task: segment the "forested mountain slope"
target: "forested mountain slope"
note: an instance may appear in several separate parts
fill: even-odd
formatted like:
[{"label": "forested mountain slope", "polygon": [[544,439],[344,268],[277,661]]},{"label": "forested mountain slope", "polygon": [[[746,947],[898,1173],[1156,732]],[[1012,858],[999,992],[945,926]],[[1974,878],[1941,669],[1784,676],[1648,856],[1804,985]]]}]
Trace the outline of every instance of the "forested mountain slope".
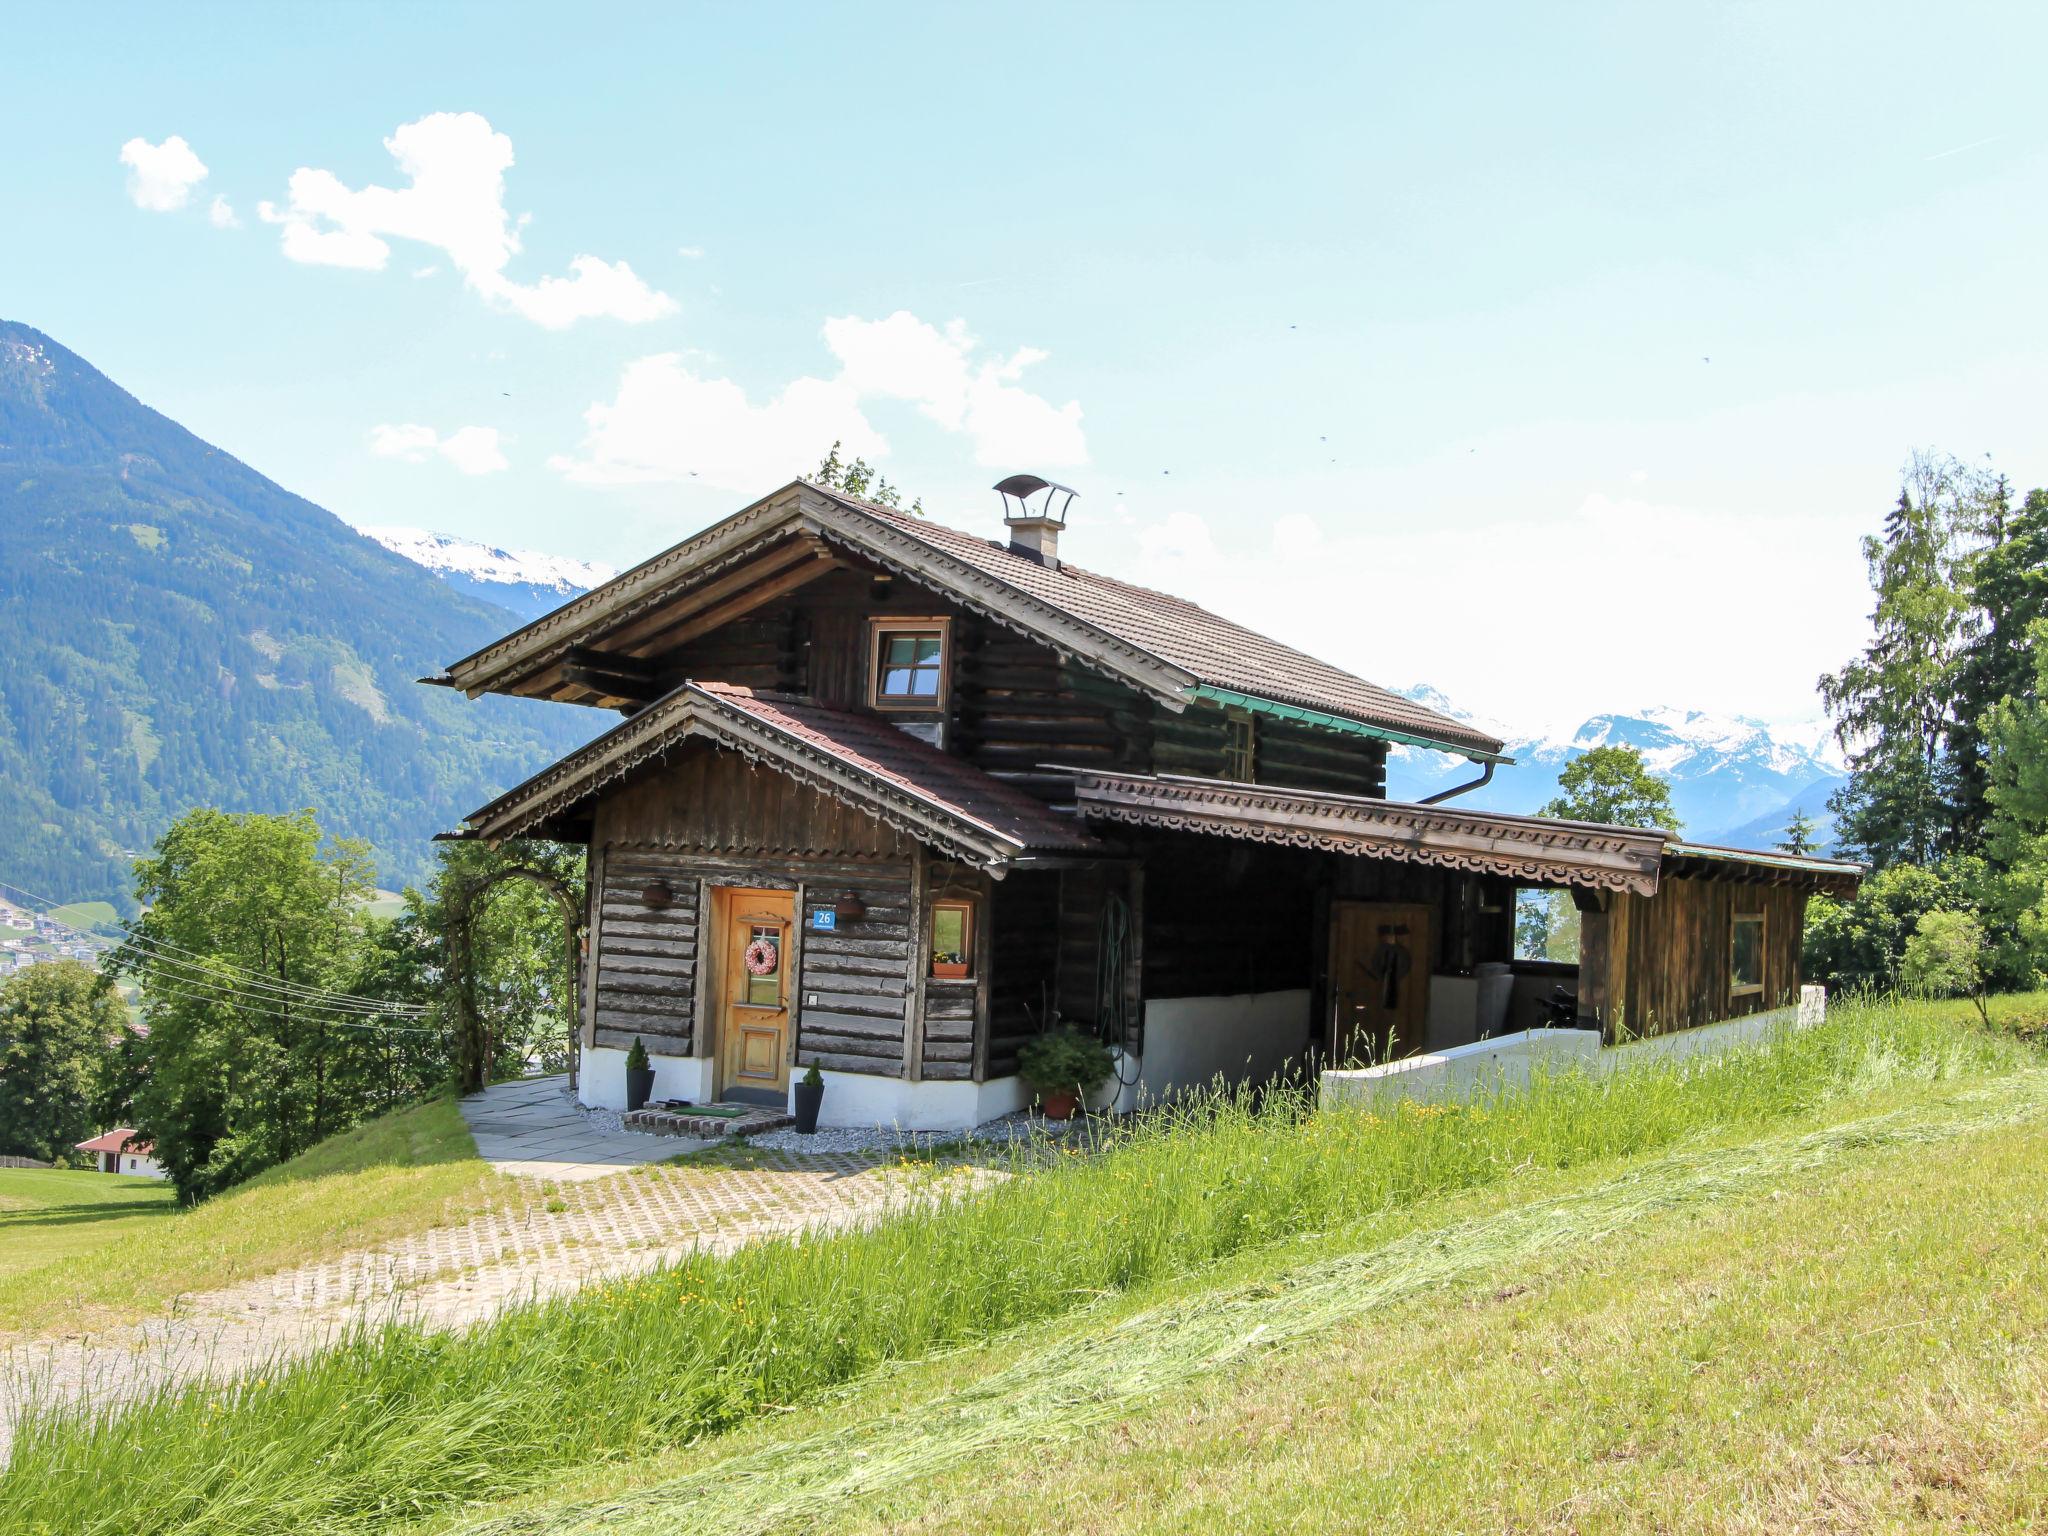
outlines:
[{"label": "forested mountain slope", "polygon": [[414,681],[517,625],[507,610],[466,596],[140,403],[81,359],[32,328],[0,321],[0,732],[0,877],[57,898],[127,897],[129,861],[177,814],[195,803],[273,812],[313,806],[329,831],[369,838],[386,884],[420,876],[432,834],[610,722],[592,713],[494,698],[471,701]]}]

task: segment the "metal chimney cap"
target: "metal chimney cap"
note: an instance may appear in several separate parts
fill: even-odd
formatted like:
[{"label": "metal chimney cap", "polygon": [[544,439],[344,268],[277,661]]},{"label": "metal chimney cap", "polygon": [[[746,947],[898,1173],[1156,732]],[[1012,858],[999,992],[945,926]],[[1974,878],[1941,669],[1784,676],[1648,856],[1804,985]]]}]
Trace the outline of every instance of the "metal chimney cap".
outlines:
[{"label": "metal chimney cap", "polygon": [[[1006,520],[1043,520],[1062,525],[1072,501],[1078,494],[1075,489],[1033,474],[1018,473],[997,482],[993,488],[1004,498]],[[1041,511],[1033,512],[1026,504],[1027,499],[1041,491],[1049,491]],[[1055,497],[1060,497],[1057,513],[1053,510]],[[1013,512],[1007,504],[1013,500],[1018,504]]]}]

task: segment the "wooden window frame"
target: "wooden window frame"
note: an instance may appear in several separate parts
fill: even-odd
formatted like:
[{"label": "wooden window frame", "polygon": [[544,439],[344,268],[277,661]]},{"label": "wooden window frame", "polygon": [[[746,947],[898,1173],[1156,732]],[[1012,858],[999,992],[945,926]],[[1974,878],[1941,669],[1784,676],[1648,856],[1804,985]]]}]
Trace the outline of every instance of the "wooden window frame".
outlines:
[{"label": "wooden window frame", "polygon": [[[1223,753],[1223,777],[1234,782],[1256,783],[1257,761],[1257,717],[1249,711],[1228,707],[1225,712],[1225,739]],[[1242,745],[1237,740],[1241,729]]]},{"label": "wooden window frame", "polygon": [[[944,715],[949,705],[953,654],[950,616],[891,616],[869,620],[865,696],[869,707],[879,712],[925,715]],[[930,700],[891,698],[881,694],[882,646],[887,637],[904,634],[927,635],[936,633],[940,646],[938,694]]]},{"label": "wooden window frame", "polygon": [[[1737,998],[1762,995],[1766,990],[1768,981],[1767,943],[1768,933],[1768,915],[1761,911],[1745,911],[1731,913],[1730,946],[1730,997]],[[1735,967],[1736,933],[1740,925],[1747,922],[1754,922],[1757,927],[1756,970],[1758,980],[1752,984],[1743,984],[1736,978]]]},{"label": "wooden window frame", "polygon": [[[975,974],[975,947],[978,925],[977,905],[972,899],[942,898],[931,901],[927,921],[926,944],[928,957],[927,975],[935,979],[972,979]],[[957,972],[949,970],[943,973],[939,971],[939,952],[936,945],[936,925],[939,912],[955,908],[962,913],[963,927],[962,969]]]}]

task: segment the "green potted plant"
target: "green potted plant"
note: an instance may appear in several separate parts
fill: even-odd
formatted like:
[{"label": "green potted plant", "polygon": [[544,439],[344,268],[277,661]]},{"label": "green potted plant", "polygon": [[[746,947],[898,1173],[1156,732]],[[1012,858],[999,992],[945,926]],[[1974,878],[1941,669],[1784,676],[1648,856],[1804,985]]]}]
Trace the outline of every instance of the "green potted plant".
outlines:
[{"label": "green potted plant", "polygon": [[1115,1065],[1107,1048],[1098,1039],[1074,1029],[1062,1028],[1043,1033],[1026,1042],[1019,1052],[1019,1072],[1039,1097],[1047,1119],[1064,1120],[1071,1117],[1079,1102],[1111,1076]]},{"label": "green potted plant", "polygon": [[808,1135],[816,1133],[825,1087],[819,1067],[814,1062],[795,1086],[794,1097],[795,1130],[800,1134]]},{"label": "green potted plant", "polygon": [[642,1041],[637,1035],[626,1057],[626,1108],[628,1112],[637,1111],[645,1106],[653,1090],[655,1074]]}]

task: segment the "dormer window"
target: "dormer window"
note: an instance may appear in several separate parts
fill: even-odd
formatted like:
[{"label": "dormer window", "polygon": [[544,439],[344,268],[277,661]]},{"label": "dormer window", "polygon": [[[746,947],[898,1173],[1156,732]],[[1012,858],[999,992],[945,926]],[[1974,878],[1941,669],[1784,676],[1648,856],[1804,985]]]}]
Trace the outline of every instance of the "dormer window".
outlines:
[{"label": "dormer window", "polygon": [[950,623],[946,618],[873,620],[870,677],[870,703],[876,709],[933,713],[943,710],[948,689],[948,644]]}]

